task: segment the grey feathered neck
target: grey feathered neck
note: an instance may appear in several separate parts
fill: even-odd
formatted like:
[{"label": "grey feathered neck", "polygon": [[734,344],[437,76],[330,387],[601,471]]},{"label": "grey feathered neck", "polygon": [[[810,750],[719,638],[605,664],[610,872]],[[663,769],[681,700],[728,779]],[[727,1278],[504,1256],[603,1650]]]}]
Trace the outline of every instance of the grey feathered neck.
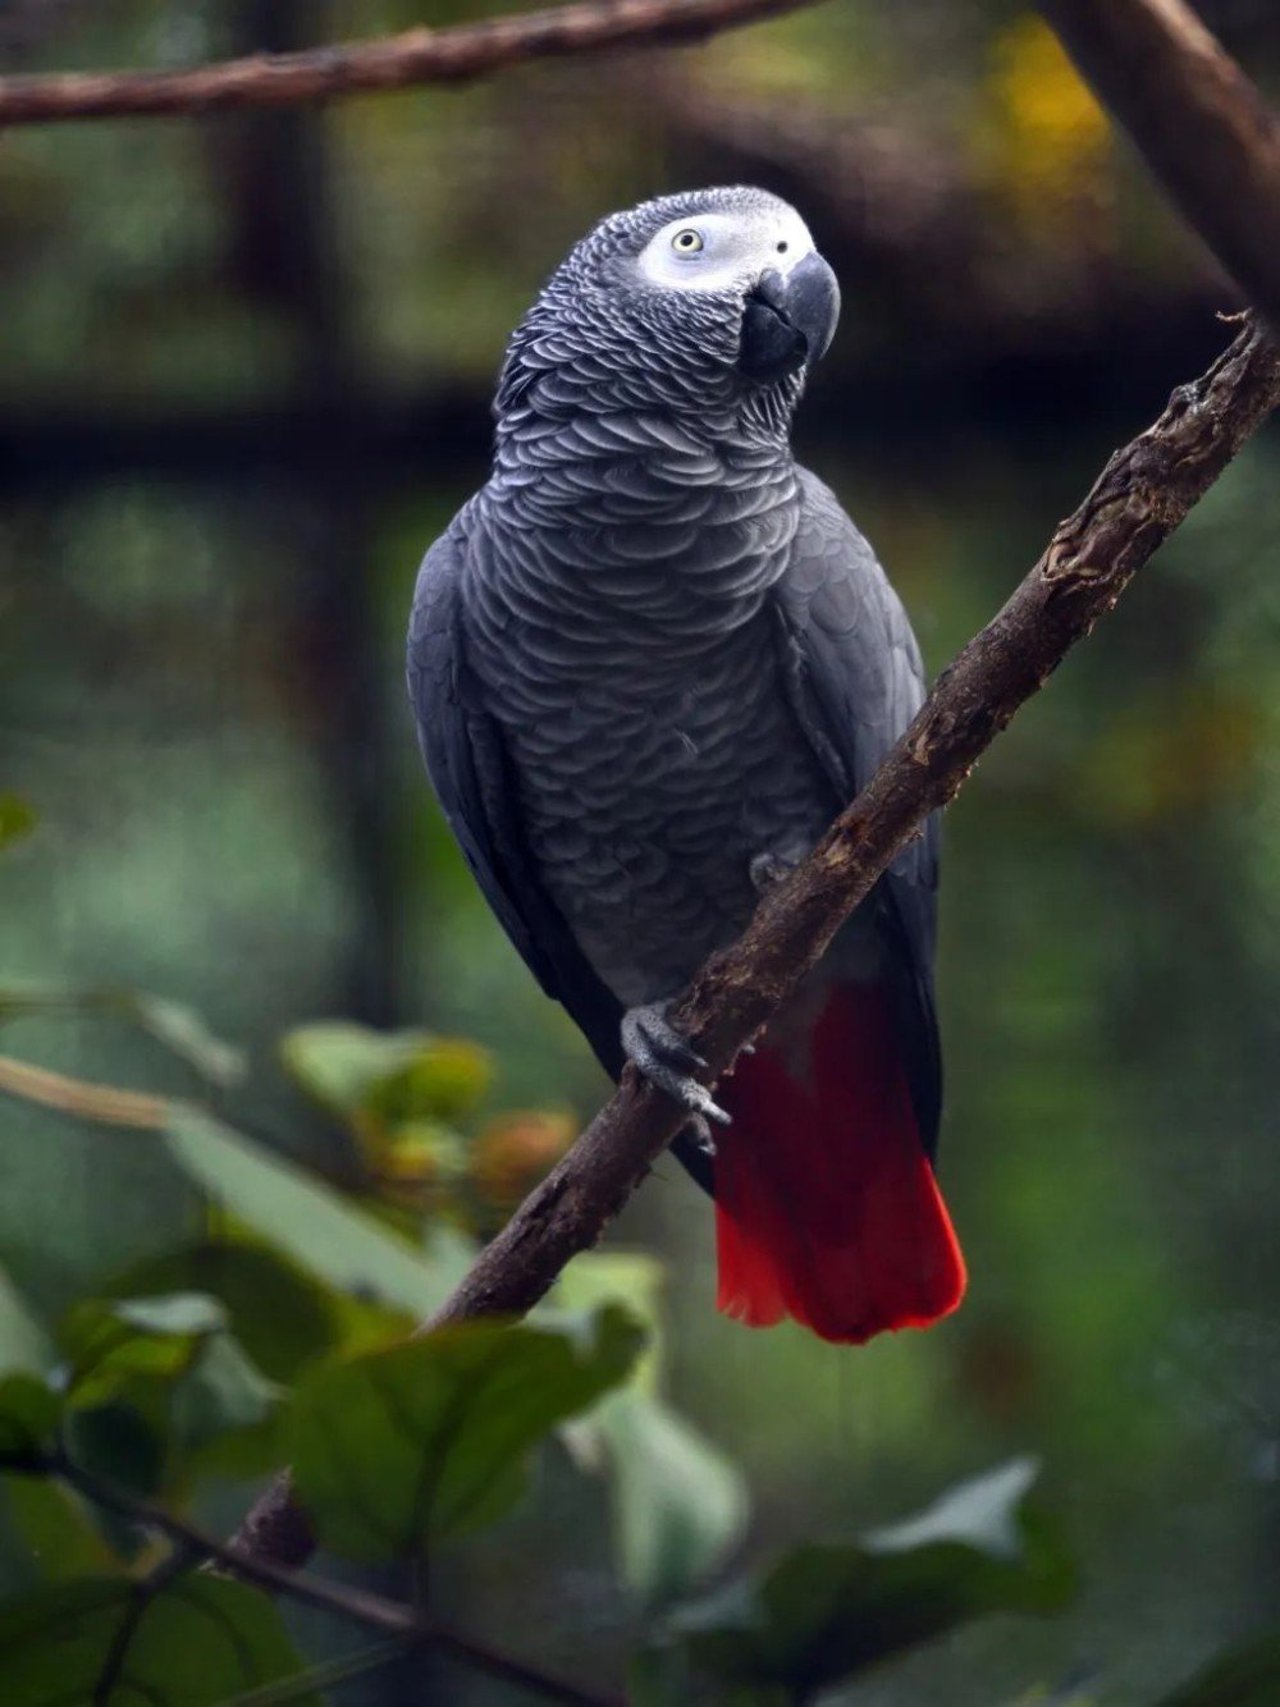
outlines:
[{"label": "grey feathered neck", "polygon": [[700,191],[658,199],[602,221],[570,254],[549,281],[510,340],[495,400],[499,468],[508,460],[509,441],[546,441],[548,434],[571,423],[624,416],[658,417],[670,424],[676,438],[706,447],[744,451],[750,465],[765,451],[787,456],[790,422],[804,383],[798,374],[770,387],[749,384],[736,370],[743,301],[736,291],[695,293],[658,288],[639,281],[631,265],[654,233],[673,220],[773,199],[747,187]]},{"label": "grey feathered neck", "polygon": [[679,681],[688,661],[750,622],[783,569],[797,520],[797,474],[789,446],[790,419],[802,385],[794,378],[772,387],[752,386],[736,371],[743,303],[736,292],[680,292],[645,286],[628,263],[666,222],[760,192],[712,191],[655,202],[605,221],[574,250],[549,282],[511,340],[494,408],[498,424],[493,476],[480,494],[467,589],[476,631],[501,646],[509,624],[518,620],[560,672],[596,672],[601,642],[616,621],[625,624],[627,660],[644,656],[648,682]]}]

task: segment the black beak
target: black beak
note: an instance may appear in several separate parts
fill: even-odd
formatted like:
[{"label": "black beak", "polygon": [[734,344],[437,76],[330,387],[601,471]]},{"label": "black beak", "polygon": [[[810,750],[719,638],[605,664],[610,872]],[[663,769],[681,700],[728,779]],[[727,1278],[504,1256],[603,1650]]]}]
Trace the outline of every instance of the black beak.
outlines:
[{"label": "black beak", "polygon": [[772,383],[821,358],[829,346],[836,327],[840,306],[839,288],[831,267],[814,251],[802,259],[785,279],[778,271],[767,271],[746,298],[738,366],[743,376],[760,383]]}]

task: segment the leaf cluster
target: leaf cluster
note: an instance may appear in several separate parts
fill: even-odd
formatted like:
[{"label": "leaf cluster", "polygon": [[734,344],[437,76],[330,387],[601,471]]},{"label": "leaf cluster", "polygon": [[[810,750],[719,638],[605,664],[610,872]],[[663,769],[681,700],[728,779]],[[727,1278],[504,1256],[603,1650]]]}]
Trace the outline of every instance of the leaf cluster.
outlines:
[{"label": "leaf cluster", "polygon": [[[504,1519],[521,1500],[540,1454],[560,1453],[607,1498],[617,1576],[632,1605],[635,1643],[625,1697],[643,1707],[723,1701],[755,1707],[804,1702],[976,1619],[1003,1612],[1052,1613],[1070,1600],[1074,1573],[1057,1528],[1036,1499],[1036,1465],[1023,1458],[963,1484],[909,1521],[865,1535],[808,1542],[765,1562],[739,1561],[749,1508],[740,1472],[662,1397],[661,1269],[651,1257],[615,1250],[578,1257],[546,1304],[525,1322],[473,1321],[417,1333],[471,1260],[487,1216],[485,1146],[537,1126],[540,1115],[482,1118],[492,1070],[485,1054],[467,1042],[324,1023],[291,1033],[282,1054],[297,1085],[343,1129],[358,1167],[346,1192],[194,1106],[171,1104],[159,1140],[209,1205],[205,1233],[112,1275],[54,1324],[40,1323],[6,1279],[0,1287],[0,1520],[30,1563],[26,1585],[0,1608],[5,1703],[257,1703],[323,1700],[325,1688],[431,1643],[561,1700],[602,1700],[433,1622],[425,1609],[349,1593],[306,1577],[230,1579],[228,1553],[192,1516],[212,1481],[248,1481],[288,1462],[322,1546],[351,1563],[412,1564],[420,1579],[465,1538]],[[209,1081],[225,1084],[234,1056],[192,1016],[149,998],[114,998],[112,1008],[146,1027]],[[272,1589],[379,1627],[380,1641],[315,1666],[288,1634]],[[1218,1665],[1176,1699],[1183,1707],[1262,1702],[1278,1680],[1272,1642]],[[515,1146],[514,1161],[537,1171],[549,1156]]]}]

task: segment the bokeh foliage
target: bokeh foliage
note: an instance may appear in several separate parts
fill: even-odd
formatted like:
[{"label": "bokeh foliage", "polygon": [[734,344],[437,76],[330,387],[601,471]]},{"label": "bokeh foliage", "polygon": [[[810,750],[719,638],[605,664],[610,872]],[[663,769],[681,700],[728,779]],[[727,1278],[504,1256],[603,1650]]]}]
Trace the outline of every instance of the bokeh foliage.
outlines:
[{"label": "bokeh foliage", "polygon": [[[415,1602],[427,1616],[426,1584],[452,1568],[456,1542],[501,1520],[526,1495],[531,1453],[555,1437],[585,1484],[609,1496],[617,1583],[631,1609],[632,1691],[654,1707],[732,1696],[743,1703],[799,1700],[994,1610],[1056,1611],[1069,1599],[1073,1581],[1060,1538],[1026,1502],[1036,1468],[1026,1460],[962,1488],[906,1524],[836,1546],[803,1548],[699,1595],[743,1539],[747,1496],[734,1466],[663,1402],[657,1262],[634,1253],[581,1254],[527,1322],[471,1321],[409,1334],[473,1257],[485,1215],[464,1168],[414,1216],[375,1177],[353,1202],[195,1108],[173,1103],[161,1138],[208,1201],[203,1238],[144,1260],[72,1306],[46,1337],[13,1292],[0,1353],[0,1511],[18,1577],[0,1611],[6,1699],[18,1707],[50,1707],[58,1701],[209,1703],[320,1699],[319,1689],[431,1653],[402,1639],[309,1664],[261,1587],[207,1575],[204,1537],[188,1516],[211,1475],[238,1487],[288,1462],[321,1545],[348,1562],[412,1566]],[[447,1132],[455,1155],[477,1153],[483,1138],[452,1125],[475,1104],[482,1058],[455,1040],[315,1026],[284,1041],[296,1073],[364,1141],[373,1112],[394,1108]]]}]

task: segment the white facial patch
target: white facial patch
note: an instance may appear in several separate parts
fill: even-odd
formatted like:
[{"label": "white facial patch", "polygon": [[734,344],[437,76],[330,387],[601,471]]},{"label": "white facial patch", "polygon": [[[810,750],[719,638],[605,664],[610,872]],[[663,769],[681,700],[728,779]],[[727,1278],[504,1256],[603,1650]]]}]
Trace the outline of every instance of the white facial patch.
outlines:
[{"label": "white facial patch", "polygon": [[650,284],[683,290],[717,291],[746,286],[771,269],[785,277],[800,260],[814,251],[814,242],[803,220],[791,209],[780,205],[775,209],[707,213],[668,223],[650,241],[636,261],[640,274]]}]

